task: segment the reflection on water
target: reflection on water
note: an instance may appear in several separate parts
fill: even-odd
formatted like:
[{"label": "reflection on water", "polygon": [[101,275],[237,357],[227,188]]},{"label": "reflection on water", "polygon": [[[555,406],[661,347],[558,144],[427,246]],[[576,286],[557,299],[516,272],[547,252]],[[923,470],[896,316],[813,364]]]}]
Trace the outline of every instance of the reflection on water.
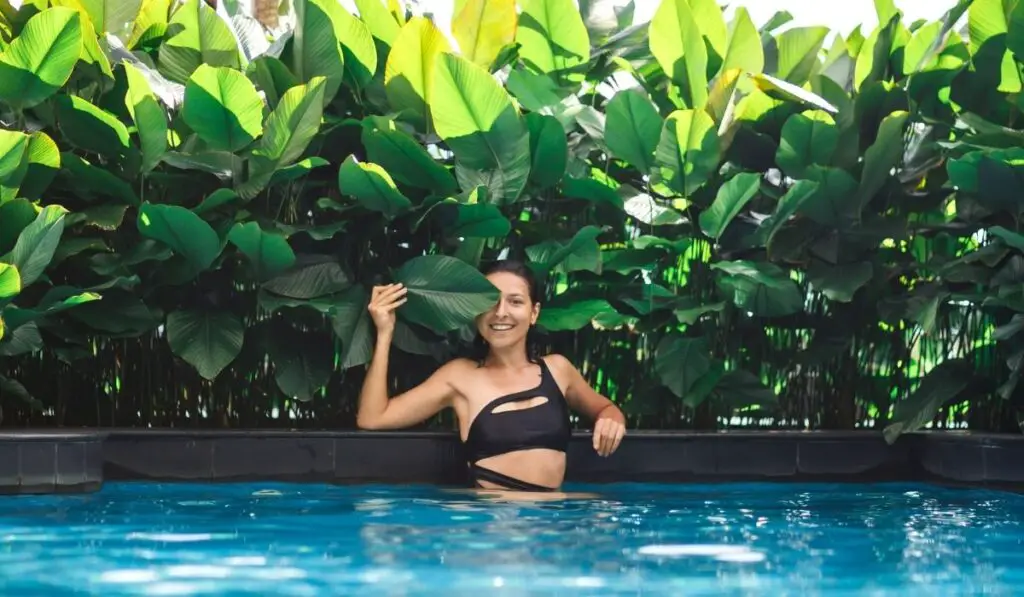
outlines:
[{"label": "reflection on water", "polygon": [[1024,582],[1024,496],[977,490],[955,490],[916,485],[798,485],[738,484],[683,486],[624,485],[587,487],[598,496],[551,502],[502,501],[424,487],[345,487],[286,485],[216,485],[112,484],[94,496],[0,497],[0,595],[73,594],[76,590],[107,595],[181,594],[232,595],[479,595],[484,589],[502,595],[801,595],[858,594],[885,595],[968,594],[1007,595]]}]

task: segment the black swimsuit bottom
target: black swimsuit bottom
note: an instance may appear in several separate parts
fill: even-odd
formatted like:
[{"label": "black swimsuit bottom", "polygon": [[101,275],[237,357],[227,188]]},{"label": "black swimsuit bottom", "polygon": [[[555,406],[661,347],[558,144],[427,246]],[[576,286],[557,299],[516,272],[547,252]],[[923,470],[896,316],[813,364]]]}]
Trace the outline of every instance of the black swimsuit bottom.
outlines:
[{"label": "black swimsuit bottom", "polygon": [[[517,479],[475,464],[484,458],[532,448],[547,448],[565,453],[571,436],[568,406],[564,396],[550,372],[544,360],[540,358],[541,381],[535,388],[501,396],[487,404],[472,423],[465,444],[469,454],[470,472],[477,487],[481,487],[479,481],[484,480],[511,490],[552,492],[558,489],[538,485]],[[547,402],[538,406],[495,413],[495,409],[505,404],[523,401],[539,397],[547,397]]]}]

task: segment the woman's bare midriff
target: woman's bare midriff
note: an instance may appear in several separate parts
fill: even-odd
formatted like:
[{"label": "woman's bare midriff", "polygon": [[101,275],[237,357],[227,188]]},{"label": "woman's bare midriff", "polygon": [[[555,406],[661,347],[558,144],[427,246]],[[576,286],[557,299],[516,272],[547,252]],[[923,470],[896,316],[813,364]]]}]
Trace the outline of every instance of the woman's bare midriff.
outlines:
[{"label": "woman's bare midriff", "polygon": [[[529,449],[485,458],[477,462],[478,465],[494,471],[533,484],[553,488],[560,487],[563,481],[566,467],[566,459],[565,454],[554,450],[541,448],[537,449]],[[481,480],[480,485],[485,488],[494,489],[503,489],[500,485]]]}]

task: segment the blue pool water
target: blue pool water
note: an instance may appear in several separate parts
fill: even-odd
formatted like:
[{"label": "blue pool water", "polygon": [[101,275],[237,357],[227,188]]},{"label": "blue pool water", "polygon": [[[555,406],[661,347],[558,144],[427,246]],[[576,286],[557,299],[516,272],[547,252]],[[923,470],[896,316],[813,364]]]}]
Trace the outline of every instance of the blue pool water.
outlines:
[{"label": "blue pool water", "polygon": [[993,491],[953,489],[907,484],[862,485],[737,483],[717,485],[604,485],[567,488],[596,494],[546,503],[502,502],[431,487],[295,485],[271,483],[208,485],[110,482],[100,493],[83,496],[0,497],[0,596],[141,595],[288,595],[317,597],[331,595],[645,595],[1009,595],[1024,586],[1024,496]]}]

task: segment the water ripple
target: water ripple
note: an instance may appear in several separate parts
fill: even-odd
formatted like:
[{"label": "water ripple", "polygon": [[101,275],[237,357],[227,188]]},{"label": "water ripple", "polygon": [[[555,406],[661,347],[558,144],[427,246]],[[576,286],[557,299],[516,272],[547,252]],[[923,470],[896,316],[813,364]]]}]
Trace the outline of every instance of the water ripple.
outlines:
[{"label": "water ripple", "polygon": [[1024,496],[984,490],[952,489],[923,485],[786,485],[782,484],[660,485],[628,484],[571,488],[596,493],[598,497],[547,502],[504,502],[428,487],[238,484],[230,485],[110,483],[100,493],[83,496],[0,497],[0,595],[280,595],[312,597],[331,595],[518,595],[911,595],[1012,594],[1024,581]]}]

